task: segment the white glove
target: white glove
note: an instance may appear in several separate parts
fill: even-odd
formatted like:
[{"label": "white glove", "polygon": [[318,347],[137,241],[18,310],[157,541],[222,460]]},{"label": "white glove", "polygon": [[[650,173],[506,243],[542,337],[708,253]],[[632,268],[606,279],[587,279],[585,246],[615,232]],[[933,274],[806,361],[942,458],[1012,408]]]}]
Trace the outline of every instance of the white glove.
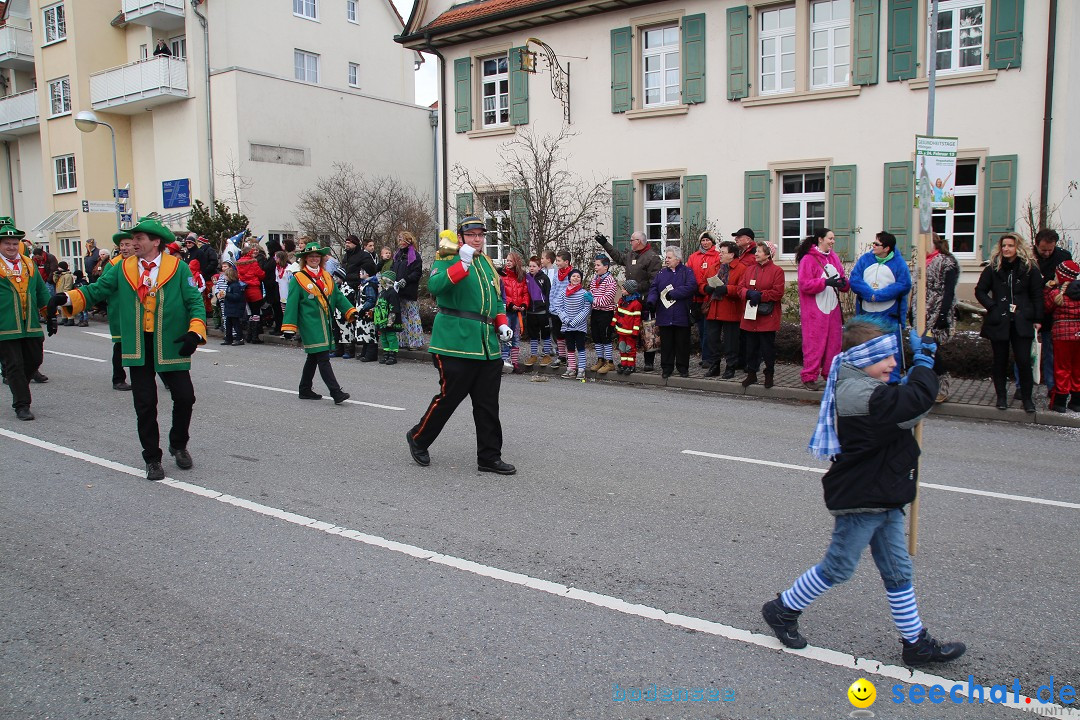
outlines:
[{"label": "white glove", "polygon": [[405,286],[406,282],[404,279],[398,279],[394,284],[395,290],[399,291]]},{"label": "white glove", "polygon": [[463,244],[459,249],[459,257],[461,261],[466,267],[470,266],[476,250],[471,246],[467,244]]},{"label": "white glove", "polygon": [[507,324],[501,324],[498,329],[498,335],[500,342],[507,343],[513,340],[513,331]]}]

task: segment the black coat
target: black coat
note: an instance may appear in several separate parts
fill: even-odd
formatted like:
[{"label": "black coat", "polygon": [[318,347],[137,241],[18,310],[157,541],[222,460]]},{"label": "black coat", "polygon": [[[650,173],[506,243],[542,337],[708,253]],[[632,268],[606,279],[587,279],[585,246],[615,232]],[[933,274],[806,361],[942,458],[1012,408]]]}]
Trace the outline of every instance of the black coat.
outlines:
[{"label": "black coat", "polygon": [[[1037,266],[1029,266],[1018,260],[1010,263],[1002,259],[998,268],[994,269],[992,265],[984,268],[975,288],[975,297],[987,311],[980,334],[993,342],[1009,341],[1010,328],[1014,328],[1018,337],[1031,339],[1035,337],[1034,323],[1041,323],[1043,315],[1043,281]],[[1015,312],[1010,308],[1015,305]]]},{"label": "black coat", "polygon": [[350,251],[346,250],[343,254],[341,266],[345,274],[345,280],[354,290],[360,287],[361,283],[360,276],[360,270],[363,269],[367,270],[369,275],[374,275],[374,265],[370,262],[371,258],[370,254],[366,253],[361,249],[357,247]]},{"label": "black coat", "polygon": [[398,293],[400,300],[417,300],[419,284],[423,270],[422,259],[418,252],[412,263],[408,262],[408,254],[411,248],[405,247],[397,251],[393,257],[392,264],[392,269],[398,280],[405,279],[405,284]]},{"label": "black coat", "polygon": [[276,259],[271,255],[258,260],[260,266],[264,272],[264,278],[262,283],[264,291],[264,299],[268,302],[281,302],[279,287],[276,278]]}]

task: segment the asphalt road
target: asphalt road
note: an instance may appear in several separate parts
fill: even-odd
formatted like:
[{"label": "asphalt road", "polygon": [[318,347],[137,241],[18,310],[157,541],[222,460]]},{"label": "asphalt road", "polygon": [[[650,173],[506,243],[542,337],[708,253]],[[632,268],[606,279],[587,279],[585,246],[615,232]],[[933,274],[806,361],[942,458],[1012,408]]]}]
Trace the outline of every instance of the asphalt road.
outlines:
[{"label": "asphalt road", "polygon": [[[804,450],[817,407],[691,392],[503,376],[504,458],[520,469],[512,478],[477,473],[470,409],[464,404],[433,448],[428,469],[411,463],[403,438],[437,388],[431,364],[407,362],[391,367],[335,359],[338,378],[358,403],[300,402],[294,393],[303,357],[298,350],[270,346],[218,347],[197,353],[193,373],[198,399],[189,447],[197,465],[185,473],[166,460],[166,483],[144,480],[130,395],[111,390],[109,360],[109,340],[77,328],[66,328],[46,345],[46,385],[33,385],[35,422],[18,422],[9,408],[0,409],[0,718],[837,718],[852,713],[846,687],[862,675],[876,685],[878,718],[1021,717],[1018,709],[987,704],[894,704],[893,687],[912,689],[883,591],[868,553],[852,581],[827,593],[804,614],[801,626],[812,648],[783,653],[759,614],[760,606],[821,558],[831,530],[816,472],[683,452],[687,451],[821,468]],[[935,636],[966,641],[968,655],[919,682],[1007,684],[1030,696],[1043,684],[1080,686],[1080,640],[1074,630],[1080,550],[1080,455],[1076,430],[931,418],[926,424],[924,482],[1005,495],[1001,498],[930,487],[922,491],[916,584],[923,620]],[[728,700],[631,701],[635,688],[702,688]]]}]

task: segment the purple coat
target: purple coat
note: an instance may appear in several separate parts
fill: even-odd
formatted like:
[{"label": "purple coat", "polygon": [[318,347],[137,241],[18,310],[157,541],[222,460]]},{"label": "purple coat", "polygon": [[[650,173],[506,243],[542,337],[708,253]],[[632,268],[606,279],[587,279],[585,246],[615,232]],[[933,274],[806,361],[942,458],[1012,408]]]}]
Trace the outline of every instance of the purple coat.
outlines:
[{"label": "purple coat", "polygon": [[[649,291],[647,302],[655,305],[656,326],[690,326],[690,302],[697,291],[697,282],[693,271],[681,262],[674,270],[664,267],[657,275]],[[673,288],[668,297],[677,301],[669,308],[665,308],[659,297],[662,290],[670,284]]]}]

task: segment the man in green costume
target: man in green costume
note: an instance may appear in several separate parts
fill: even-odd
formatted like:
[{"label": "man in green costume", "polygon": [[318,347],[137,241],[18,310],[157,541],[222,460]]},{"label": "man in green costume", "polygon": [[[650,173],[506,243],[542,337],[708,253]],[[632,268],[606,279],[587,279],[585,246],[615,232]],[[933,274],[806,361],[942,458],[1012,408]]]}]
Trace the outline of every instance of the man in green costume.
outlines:
[{"label": "man in green costume", "polygon": [[[3,370],[4,382],[8,384],[13,398],[13,407],[18,418],[25,421],[35,420],[31,409],[30,379],[40,376],[38,370],[43,360],[44,333],[40,325],[39,313],[49,302],[49,293],[32,259],[22,253],[24,233],[16,228],[9,218],[0,218],[0,364]],[[49,336],[55,334],[55,321],[49,321]]]}]

